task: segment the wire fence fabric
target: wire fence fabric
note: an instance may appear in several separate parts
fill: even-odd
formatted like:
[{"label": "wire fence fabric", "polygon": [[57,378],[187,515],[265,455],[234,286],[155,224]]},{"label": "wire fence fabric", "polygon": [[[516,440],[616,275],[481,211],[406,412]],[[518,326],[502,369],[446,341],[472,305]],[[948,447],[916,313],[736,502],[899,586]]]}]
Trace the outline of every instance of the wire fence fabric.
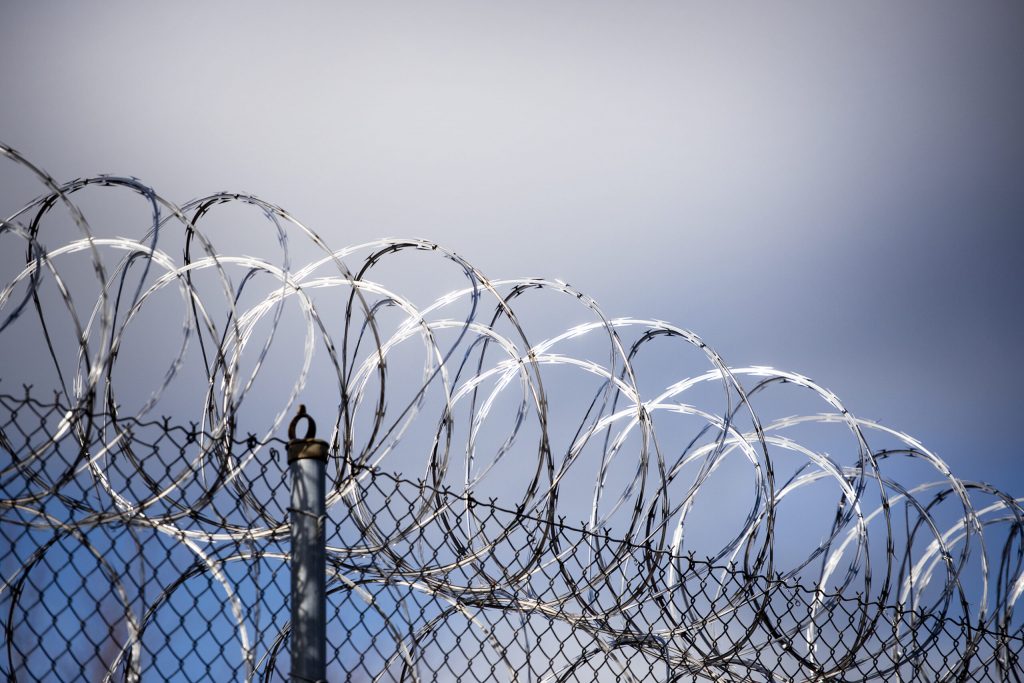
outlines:
[{"label": "wire fence fabric", "polygon": [[[819,588],[633,542],[589,529],[369,468],[350,466],[338,475],[339,501],[329,522],[328,648],[331,672],[336,680],[738,680],[1020,680],[1024,630],[997,623],[977,624],[920,609],[823,591]],[[4,445],[14,454],[47,454],[14,460],[24,487],[18,503],[6,506],[2,530],[12,550],[4,559],[5,673],[10,680],[189,680],[220,679],[281,680],[287,677],[287,525],[280,520],[244,521],[247,499],[258,486],[221,482],[204,490],[204,500],[166,502],[165,515],[128,515],[98,506],[89,454],[104,449],[104,442],[68,439],[66,449],[51,438],[62,426],[79,436],[101,420],[27,397],[2,396]],[[104,467],[110,478],[137,473],[141,462],[156,461],[168,471],[199,471],[194,454],[213,438],[193,428],[130,420],[120,427],[132,437],[106,449]],[[285,477],[280,442],[270,442],[260,472],[268,492],[278,495]],[[248,439],[217,446],[224,461],[247,457],[255,445]],[[237,505],[222,513],[215,502],[224,495]]]}]

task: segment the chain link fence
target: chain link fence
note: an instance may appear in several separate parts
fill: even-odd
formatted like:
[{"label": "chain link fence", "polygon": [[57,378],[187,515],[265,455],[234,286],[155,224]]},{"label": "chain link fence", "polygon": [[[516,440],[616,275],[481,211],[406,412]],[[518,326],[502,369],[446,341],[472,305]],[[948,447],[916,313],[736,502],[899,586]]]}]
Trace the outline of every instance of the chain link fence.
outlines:
[{"label": "chain link fence", "polygon": [[[804,680],[1021,681],[1024,628],[997,617],[981,623],[935,615],[935,607],[879,603],[859,595],[839,594],[639,544],[556,518],[475,498],[432,482],[407,480],[377,469],[343,463],[331,456],[331,502],[325,523],[328,553],[327,616],[328,681],[474,681],[800,681]],[[5,652],[0,670],[11,681],[287,680],[289,646],[287,492],[282,441],[263,442],[160,421],[112,420],[34,399],[1,395],[4,504],[0,532],[10,550],[4,555],[0,614],[4,614]]]}]

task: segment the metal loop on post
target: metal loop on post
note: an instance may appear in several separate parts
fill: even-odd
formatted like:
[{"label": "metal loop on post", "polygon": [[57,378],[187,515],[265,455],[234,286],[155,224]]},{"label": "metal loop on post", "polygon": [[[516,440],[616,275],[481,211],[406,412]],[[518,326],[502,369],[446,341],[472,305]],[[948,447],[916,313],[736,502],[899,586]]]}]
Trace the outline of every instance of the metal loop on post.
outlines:
[{"label": "metal loop on post", "polygon": [[[287,449],[287,462],[291,463],[297,460],[306,458],[319,460],[326,462],[328,458],[328,444],[324,441],[315,438],[316,434],[316,424],[314,420],[307,412],[304,404],[300,404],[297,412],[291,421],[288,428],[289,443]],[[299,421],[305,419],[307,423],[306,434],[302,439],[296,438],[296,431]]]},{"label": "metal loop on post", "polygon": [[305,404],[300,404],[296,414],[291,421],[288,428],[288,436],[291,441],[296,441],[296,428],[300,420],[305,419],[307,422],[307,430],[304,439],[308,440],[316,437],[316,424],[313,418],[307,413]]}]

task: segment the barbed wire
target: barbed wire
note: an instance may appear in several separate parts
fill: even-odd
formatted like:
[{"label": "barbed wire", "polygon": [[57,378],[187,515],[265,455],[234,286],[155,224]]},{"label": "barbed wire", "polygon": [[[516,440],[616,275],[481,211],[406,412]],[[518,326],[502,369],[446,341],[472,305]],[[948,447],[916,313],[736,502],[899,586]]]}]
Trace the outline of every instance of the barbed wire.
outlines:
[{"label": "barbed wire", "polygon": [[[137,179],[103,175],[59,184],[12,149],[0,144],[0,153],[43,189],[0,225],[5,285],[0,292],[0,336],[4,343],[0,483],[0,528],[12,549],[1,568],[7,677],[13,680],[136,680],[144,674],[186,681],[229,673],[244,680],[279,677],[278,657],[287,639],[287,494],[277,438],[300,399],[331,424],[327,526],[333,667],[349,679],[570,679],[845,680],[1020,680],[1021,619],[1013,611],[1024,589],[1022,502],[990,485],[958,479],[940,458],[911,436],[852,414],[836,395],[803,375],[765,367],[731,367],[696,334],[662,321],[607,317],[593,300],[565,282],[538,278],[491,280],[457,254],[424,240],[387,239],[336,250],[281,208],[247,194],[219,193],[177,206]],[[234,247],[218,250],[216,234],[226,220]],[[137,223],[140,199],[147,219],[134,238],[121,235]],[[274,257],[238,255],[271,244]],[[252,226],[269,225],[269,240]]]}]

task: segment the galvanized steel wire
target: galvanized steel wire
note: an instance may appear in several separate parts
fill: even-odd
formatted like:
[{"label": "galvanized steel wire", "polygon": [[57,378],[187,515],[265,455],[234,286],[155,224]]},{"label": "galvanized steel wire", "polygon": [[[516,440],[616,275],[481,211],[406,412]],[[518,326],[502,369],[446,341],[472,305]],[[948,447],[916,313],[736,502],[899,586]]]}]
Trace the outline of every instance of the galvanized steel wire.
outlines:
[{"label": "galvanized steel wire", "polygon": [[[10,544],[0,590],[6,648],[0,667],[9,680],[212,678],[223,666],[241,681],[279,677],[289,629],[284,605],[288,530],[279,437],[301,398],[331,434],[327,531],[334,676],[371,679],[588,680],[1021,680],[1022,621],[1013,611],[1024,592],[1024,506],[997,487],[956,477],[939,457],[910,435],[852,414],[835,394],[803,375],[766,367],[732,367],[695,333],[659,320],[607,317],[594,300],[563,281],[536,278],[492,280],[458,255],[426,240],[386,239],[336,250],[280,207],[247,194],[219,193],[177,205],[135,178],[100,176],[59,183],[6,145],[0,153],[40,187],[38,197],[6,215],[0,228],[0,253],[7,254],[0,308],[6,382],[0,377],[0,532]],[[415,278],[390,284],[376,275],[411,253],[462,281],[458,287],[425,303]],[[145,205],[146,225],[95,226],[79,199]],[[205,226],[226,206],[252,210],[228,239]],[[248,234],[269,226],[276,254],[248,256]],[[18,368],[19,347],[48,361]],[[675,375],[680,357],[698,370]],[[173,349],[161,359],[145,346]],[[81,590],[95,608],[83,614]]]}]

